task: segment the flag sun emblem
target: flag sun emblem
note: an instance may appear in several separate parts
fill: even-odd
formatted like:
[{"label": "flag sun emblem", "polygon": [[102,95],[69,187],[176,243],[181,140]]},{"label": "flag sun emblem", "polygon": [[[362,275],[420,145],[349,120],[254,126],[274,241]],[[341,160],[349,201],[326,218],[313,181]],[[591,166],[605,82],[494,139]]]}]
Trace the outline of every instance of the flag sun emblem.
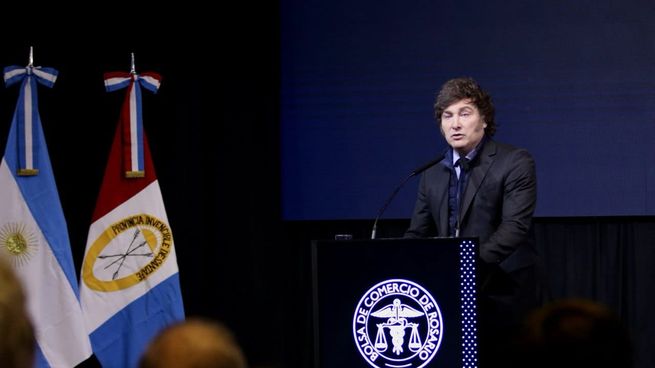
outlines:
[{"label": "flag sun emblem", "polygon": [[2,253],[5,254],[4,258],[9,259],[14,266],[21,266],[29,261],[31,257],[37,250],[38,241],[36,235],[23,224],[15,223],[6,223],[0,229],[0,248]]}]

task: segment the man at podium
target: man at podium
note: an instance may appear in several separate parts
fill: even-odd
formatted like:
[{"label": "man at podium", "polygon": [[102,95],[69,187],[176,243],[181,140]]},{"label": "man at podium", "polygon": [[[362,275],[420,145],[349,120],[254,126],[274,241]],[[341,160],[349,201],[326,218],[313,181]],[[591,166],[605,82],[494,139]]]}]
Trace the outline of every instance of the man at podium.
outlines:
[{"label": "man at podium", "polygon": [[536,203],[536,174],[534,160],[528,151],[492,140],[496,129],[495,110],[490,96],[472,78],[456,78],[446,82],[438,93],[434,107],[436,120],[449,147],[442,160],[424,172],[420,181],[415,209],[406,236],[412,238],[435,237],[478,237],[480,246],[478,268],[480,358],[482,367],[498,365],[504,359],[502,342],[528,311],[536,306],[539,300],[535,266],[537,259],[532,233],[532,218]]}]

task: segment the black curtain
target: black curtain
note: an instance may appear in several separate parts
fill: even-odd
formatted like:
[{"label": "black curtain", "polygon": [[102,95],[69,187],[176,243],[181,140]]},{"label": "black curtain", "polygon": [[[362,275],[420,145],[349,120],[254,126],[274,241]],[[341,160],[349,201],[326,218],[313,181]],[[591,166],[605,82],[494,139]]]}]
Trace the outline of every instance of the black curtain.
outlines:
[{"label": "black curtain", "polygon": [[535,228],[537,237],[537,244],[545,266],[554,298],[580,297],[598,301],[608,306],[616,312],[630,331],[635,350],[636,367],[655,367],[655,354],[652,349],[652,343],[655,339],[655,282],[655,268],[652,263],[655,258],[655,218],[591,218],[537,219]]}]

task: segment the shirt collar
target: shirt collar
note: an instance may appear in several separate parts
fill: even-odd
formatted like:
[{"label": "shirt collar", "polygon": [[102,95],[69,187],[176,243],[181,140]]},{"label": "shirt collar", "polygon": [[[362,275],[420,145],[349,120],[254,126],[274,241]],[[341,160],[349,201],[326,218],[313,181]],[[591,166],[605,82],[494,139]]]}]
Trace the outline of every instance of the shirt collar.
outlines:
[{"label": "shirt collar", "polygon": [[[474,159],[481,148],[486,141],[488,136],[484,135],[483,138],[474,149],[469,152],[465,157],[471,161]],[[451,163],[454,165],[461,156],[460,155],[460,154],[451,147],[450,149],[452,153],[452,159]]]}]

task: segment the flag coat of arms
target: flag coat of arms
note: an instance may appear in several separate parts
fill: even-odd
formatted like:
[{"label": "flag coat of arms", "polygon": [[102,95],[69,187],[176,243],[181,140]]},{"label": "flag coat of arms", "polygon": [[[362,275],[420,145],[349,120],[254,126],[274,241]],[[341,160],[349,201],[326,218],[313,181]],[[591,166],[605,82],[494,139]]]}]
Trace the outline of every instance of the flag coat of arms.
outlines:
[{"label": "flag coat of arms", "polygon": [[175,249],[172,235],[146,137],[141,122],[141,87],[155,91],[159,84],[159,75],[152,73],[106,73],[105,80],[106,88],[111,91],[126,86],[128,90],[120,115],[103,181],[89,231],[80,284],[81,305],[95,355],[104,367],[135,367],[148,343],[159,330],[172,323],[184,319],[184,313],[179,281]]},{"label": "flag coat of arms", "polygon": [[4,78],[7,86],[21,82],[19,98],[11,125],[4,155],[0,167],[0,257],[9,260],[23,285],[27,296],[27,306],[34,326],[37,343],[36,365],[40,367],[72,367],[86,360],[92,353],[78,298],[79,292],[66,224],[59,198],[38,111],[37,94],[37,83],[52,88],[58,74],[53,68],[29,67],[5,67]]}]

